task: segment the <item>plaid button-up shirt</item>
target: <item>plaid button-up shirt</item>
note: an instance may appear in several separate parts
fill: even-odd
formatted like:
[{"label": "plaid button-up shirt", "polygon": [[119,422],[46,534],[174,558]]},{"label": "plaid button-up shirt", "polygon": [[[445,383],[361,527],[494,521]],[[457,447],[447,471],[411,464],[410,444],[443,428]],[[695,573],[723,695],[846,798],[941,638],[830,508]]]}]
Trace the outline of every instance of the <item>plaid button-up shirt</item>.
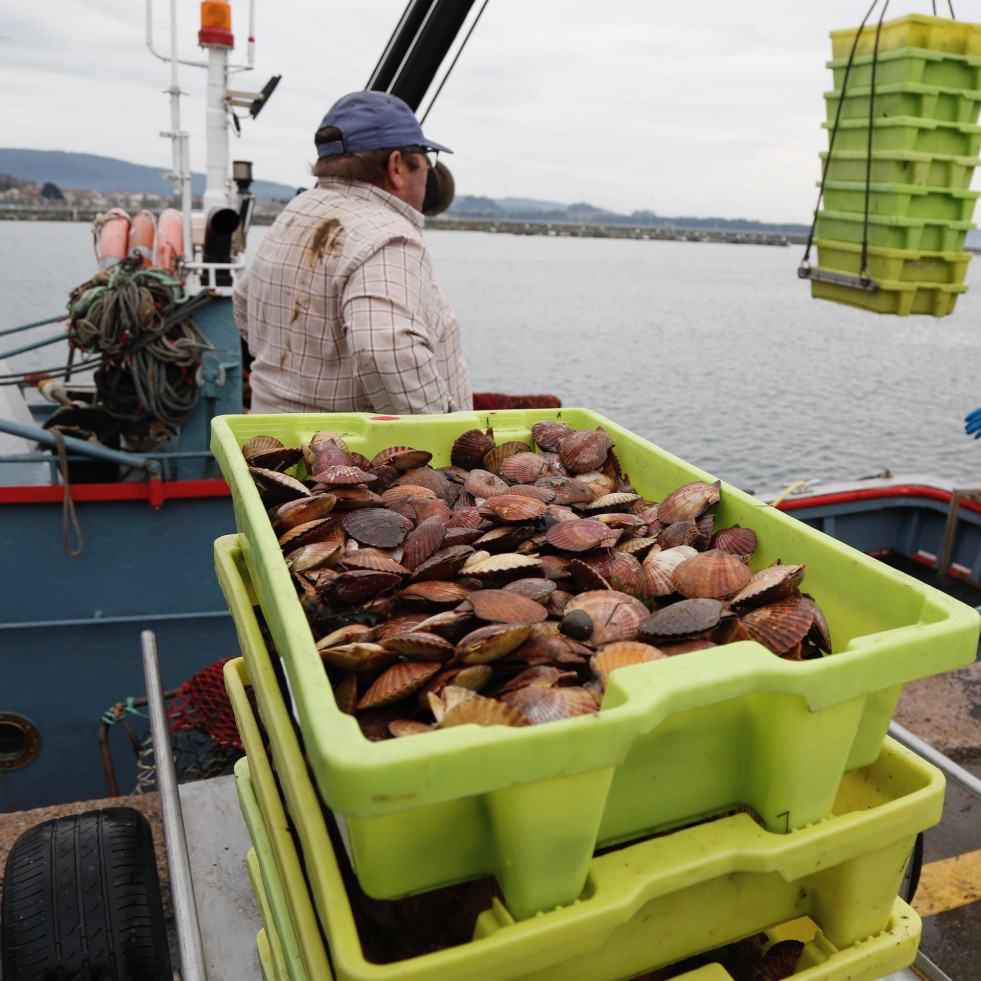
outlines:
[{"label": "plaid button-up shirt", "polygon": [[247,272],[237,280],[234,292],[235,321],[251,352],[252,412],[331,412],[438,413],[472,408],[469,370],[463,354],[457,318],[435,280],[422,232],[423,218],[414,208],[378,187],[360,182],[330,178],[320,180],[317,187],[296,196],[271,226]]}]

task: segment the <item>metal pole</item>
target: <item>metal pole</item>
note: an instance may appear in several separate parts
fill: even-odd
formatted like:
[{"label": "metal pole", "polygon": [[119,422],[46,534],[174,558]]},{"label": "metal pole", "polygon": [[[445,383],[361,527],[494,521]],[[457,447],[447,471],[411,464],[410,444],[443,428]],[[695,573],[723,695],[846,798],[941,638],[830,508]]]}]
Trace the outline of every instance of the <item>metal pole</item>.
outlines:
[{"label": "metal pole", "polygon": [[140,634],[157,778],[161,803],[162,817],[181,965],[181,981],[207,981],[206,965],[189,862],[186,838],[164,704],[164,696],[154,631],[146,630]]},{"label": "metal pole", "polygon": [[890,722],[889,734],[942,771],[948,778],[976,797],[981,798],[981,781],[971,773],[951,760],[924,741],[895,722]]}]

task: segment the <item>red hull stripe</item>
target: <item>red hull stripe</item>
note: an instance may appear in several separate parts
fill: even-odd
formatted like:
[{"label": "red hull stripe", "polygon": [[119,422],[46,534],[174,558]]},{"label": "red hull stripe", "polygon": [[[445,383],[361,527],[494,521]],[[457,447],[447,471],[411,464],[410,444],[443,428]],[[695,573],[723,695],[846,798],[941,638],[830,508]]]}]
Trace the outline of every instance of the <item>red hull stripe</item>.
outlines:
[{"label": "red hull stripe", "polygon": [[[224,479],[161,482],[153,481],[115,483],[82,483],[70,485],[71,498],[76,502],[87,501],[144,500],[155,506],[169,499],[179,499],[230,496],[230,491]],[[39,503],[61,502],[65,496],[63,485],[46,486],[0,486],[0,504]]]},{"label": "red hull stripe", "polygon": [[[951,492],[922,485],[898,485],[886,488],[870,488],[824,494],[818,494],[795,500],[791,498],[780,503],[777,508],[781,510],[791,511],[868,500],[903,497],[923,498],[949,504],[952,497]],[[981,513],[981,503],[962,497],[960,504],[961,508]]]}]

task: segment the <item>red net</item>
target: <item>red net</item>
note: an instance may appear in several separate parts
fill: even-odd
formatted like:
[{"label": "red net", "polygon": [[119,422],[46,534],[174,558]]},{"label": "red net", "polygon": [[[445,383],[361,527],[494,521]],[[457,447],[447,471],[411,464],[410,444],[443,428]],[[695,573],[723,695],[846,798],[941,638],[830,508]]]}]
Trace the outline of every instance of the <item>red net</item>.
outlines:
[{"label": "red net", "polygon": [[223,665],[231,659],[227,658],[213,663],[199,671],[183,684],[172,700],[168,714],[171,732],[196,729],[205,732],[218,747],[242,750],[242,744],[229,698],[224,684]]},{"label": "red net", "polygon": [[473,408],[478,411],[512,409],[561,408],[561,401],[557,396],[549,394],[527,395],[510,395],[499,393],[474,393],[473,398]]}]

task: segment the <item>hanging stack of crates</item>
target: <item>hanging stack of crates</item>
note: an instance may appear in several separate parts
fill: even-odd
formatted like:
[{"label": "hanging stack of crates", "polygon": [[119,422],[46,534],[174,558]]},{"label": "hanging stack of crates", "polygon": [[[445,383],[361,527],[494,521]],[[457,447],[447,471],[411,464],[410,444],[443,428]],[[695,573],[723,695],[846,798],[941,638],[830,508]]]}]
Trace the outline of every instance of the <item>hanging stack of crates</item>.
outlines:
[{"label": "hanging stack of crates", "polygon": [[[973,661],[981,618],[971,609],[724,485],[715,524],[753,527],[759,539],[754,569],[780,559],[807,564],[807,588],[826,613],[836,653],[811,661],[782,660],[756,642],[742,642],[620,669],[610,678],[599,713],[519,728],[466,725],[373,742],[339,705],[241,446],[264,434],[297,448],[323,429],[339,434],[349,448],[370,458],[388,447],[415,447],[433,452],[431,467],[447,466],[454,440],[471,429],[491,431],[496,442],[531,446],[531,425],[553,419],[580,430],[603,426],[639,494],[654,502],[682,483],[713,478],[587,409],[568,408],[393,418],[356,414],[219,417],[213,421],[212,448],[231,489],[238,532],[215,542],[216,572],[237,629],[242,656],[227,663],[224,674],[247,756],[236,767],[237,787],[254,846],[247,860],[265,925],[256,942],[267,981],[578,981],[613,981],[642,974],[760,934],[799,942],[795,981],[883,976],[912,962],[921,929],[915,912],[897,896],[916,835],[940,820],[944,782],[941,773],[886,737],[904,683]],[[730,981],[734,975],[717,963],[686,968],[685,981]],[[307,478],[302,461],[288,472]]]},{"label": "hanging stack of crates", "polygon": [[981,148],[981,126],[977,125],[981,100],[981,25],[916,14],[894,20],[831,33],[834,90],[825,94],[830,151],[822,153],[823,207],[816,216],[817,268],[811,278],[812,295],[883,313],[947,315],[952,312],[958,296],[968,288],[964,278],[971,254],[963,248],[979,192],[969,189]]}]

